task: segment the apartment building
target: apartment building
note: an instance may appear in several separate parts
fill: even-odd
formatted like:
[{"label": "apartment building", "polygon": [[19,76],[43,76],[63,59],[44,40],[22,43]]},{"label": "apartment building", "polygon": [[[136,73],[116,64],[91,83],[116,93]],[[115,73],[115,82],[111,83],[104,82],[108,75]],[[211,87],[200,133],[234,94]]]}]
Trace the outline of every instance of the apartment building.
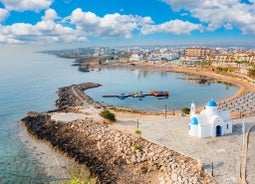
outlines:
[{"label": "apartment building", "polygon": [[185,51],[185,56],[191,57],[195,57],[203,59],[204,58],[208,55],[211,55],[212,51],[212,49],[208,48],[187,48]]},{"label": "apartment building", "polygon": [[181,58],[181,60],[186,61],[184,60],[189,61],[199,61],[203,60],[208,56],[212,54],[212,49],[208,48],[203,48],[193,47],[189,47],[191,48],[186,48],[184,53]]}]

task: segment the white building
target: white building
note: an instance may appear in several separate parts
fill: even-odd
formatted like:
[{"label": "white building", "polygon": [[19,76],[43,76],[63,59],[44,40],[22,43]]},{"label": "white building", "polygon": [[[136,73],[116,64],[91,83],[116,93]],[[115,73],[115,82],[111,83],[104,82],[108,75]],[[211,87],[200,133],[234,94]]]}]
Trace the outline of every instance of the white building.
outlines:
[{"label": "white building", "polygon": [[232,121],[229,112],[219,112],[217,108],[217,105],[215,101],[212,100],[207,103],[205,107],[200,113],[201,114],[196,114],[195,109],[195,105],[193,102],[191,105],[190,115],[189,130],[189,135],[193,136],[197,136],[201,138],[206,137],[208,137],[213,136],[211,137],[221,136],[230,133],[232,133]]},{"label": "white building", "polygon": [[143,54],[137,53],[133,53],[135,54],[132,54],[130,58],[129,59],[129,60],[134,61],[139,61],[143,60]]}]

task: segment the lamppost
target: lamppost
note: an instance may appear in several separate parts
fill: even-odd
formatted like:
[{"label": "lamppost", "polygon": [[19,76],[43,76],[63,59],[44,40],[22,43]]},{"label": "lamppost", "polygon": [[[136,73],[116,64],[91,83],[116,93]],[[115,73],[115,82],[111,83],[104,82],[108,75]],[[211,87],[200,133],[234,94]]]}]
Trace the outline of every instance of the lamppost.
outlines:
[{"label": "lamppost", "polygon": [[136,126],[139,131],[140,125],[140,123],[138,119],[137,118]]}]

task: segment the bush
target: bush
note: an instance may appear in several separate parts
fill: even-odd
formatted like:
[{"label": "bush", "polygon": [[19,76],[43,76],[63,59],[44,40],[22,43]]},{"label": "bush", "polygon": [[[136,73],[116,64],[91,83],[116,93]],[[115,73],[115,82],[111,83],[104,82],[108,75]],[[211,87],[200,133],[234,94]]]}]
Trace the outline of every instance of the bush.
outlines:
[{"label": "bush", "polygon": [[68,181],[65,181],[61,183],[63,184],[95,184],[96,183],[95,179],[80,178],[74,177],[76,178],[73,178]]},{"label": "bush", "polygon": [[135,134],[136,134],[140,136],[142,134],[141,130],[137,129],[135,130]]},{"label": "bush", "polygon": [[182,112],[186,114],[189,114],[190,112],[190,108],[186,107],[184,107],[183,109],[182,107]]},{"label": "bush", "polygon": [[133,147],[134,151],[141,150],[141,147],[138,145],[134,145]]},{"label": "bush", "polygon": [[105,110],[101,112],[100,115],[105,118],[111,120],[109,121],[115,122],[116,120],[115,115],[108,110]]},{"label": "bush", "polygon": [[71,174],[71,178],[68,180],[62,181],[61,184],[95,184],[97,183],[97,179],[95,178],[87,177],[85,173],[83,173],[79,170],[74,170]]},{"label": "bush", "polygon": [[228,72],[229,69],[227,68],[223,68],[224,73],[225,72]]}]

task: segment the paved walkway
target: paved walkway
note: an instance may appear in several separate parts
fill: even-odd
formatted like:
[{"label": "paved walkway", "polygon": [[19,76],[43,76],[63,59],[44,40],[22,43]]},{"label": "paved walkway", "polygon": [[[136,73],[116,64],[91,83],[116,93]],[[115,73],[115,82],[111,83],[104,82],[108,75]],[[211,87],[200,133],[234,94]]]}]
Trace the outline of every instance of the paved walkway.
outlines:
[{"label": "paved walkway", "polygon": [[[211,175],[212,171],[211,166],[213,161],[214,170],[213,168],[213,175],[219,183],[226,184],[235,184],[240,182],[240,164],[242,148],[242,120],[233,120],[233,133],[222,137],[206,138],[202,138],[192,137],[188,135],[188,127],[189,117],[180,117],[174,116],[165,118],[161,116],[156,118],[149,117],[138,120],[140,128],[142,132],[142,136],[147,139],[159,144],[164,145],[185,155],[188,155],[200,161],[206,171]],[[112,127],[128,132],[133,133],[137,126],[137,118],[133,117],[134,118],[122,118]],[[248,153],[249,157],[247,162],[248,164],[247,180],[249,181],[249,184],[255,184],[255,180],[254,176],[255,170],[255,162],[250,158],[254,153],[254,149]],[[255,117],[244,119],[246,123],[246,131],[255,121]],[[253,149],[255,145],[250,145],[249,150]],[[255,140],[251,140],[250,142],[254,144]],[[250,133],[254,135],[254,132]]]}]

